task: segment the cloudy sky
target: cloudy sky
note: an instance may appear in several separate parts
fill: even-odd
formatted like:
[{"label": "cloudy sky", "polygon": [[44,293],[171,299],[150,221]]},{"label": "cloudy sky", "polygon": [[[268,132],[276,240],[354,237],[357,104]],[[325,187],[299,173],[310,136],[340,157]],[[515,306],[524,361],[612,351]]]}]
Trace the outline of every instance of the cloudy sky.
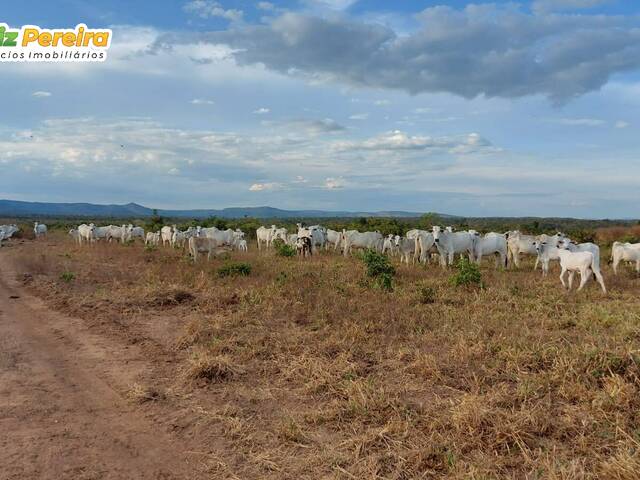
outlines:
[{"label": "cloudy sky", "polygon": [[268,1],[195,0],[151,2],[62,0],[58,2],[24,0],[3,4],[1,21],[15,28],[29,23],[49,28],[73,27],[78,23],[113,29],[113,41],[106,63],[66,64],[0,63],[4,88],[0,89],[0,198],[36,201],[115,203],[135,202],[159,208],[193,208],[267,205],[290,209],[435,211],[463,215],[519,215],[595,217],[639,217],[640,207],[640,2],[633,0],[547,0],[471,3],[461,0],[384,1],[380,0],[308,0]]}]

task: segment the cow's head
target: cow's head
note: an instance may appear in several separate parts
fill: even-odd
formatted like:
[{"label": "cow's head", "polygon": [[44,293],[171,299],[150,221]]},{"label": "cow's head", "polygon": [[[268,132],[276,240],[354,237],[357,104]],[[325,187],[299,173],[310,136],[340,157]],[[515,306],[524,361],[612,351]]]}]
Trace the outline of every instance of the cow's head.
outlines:
[{"label": "cow's head", "polygon": [[400,243],[401,237],[399,235],[395,235],[394,240],[395,246],[398,247]]},{"label": "cow's head", "polygon": [[432,230],[434,238],[434,242],[437,243],[439,243],[440,238],[442,234],[442,230],[440,226],[433,226]]}]

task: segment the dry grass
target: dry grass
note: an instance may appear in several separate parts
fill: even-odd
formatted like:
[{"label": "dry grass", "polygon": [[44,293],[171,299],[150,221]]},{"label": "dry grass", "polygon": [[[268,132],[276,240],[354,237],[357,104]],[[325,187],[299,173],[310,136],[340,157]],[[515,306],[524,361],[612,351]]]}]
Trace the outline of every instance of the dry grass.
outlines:
[{"label": "dry grass", "polygon": [[[494,271],[492,261],[483,266],[484,290],[454,289],[440,267],[399,267],[395,292],[388,294],[365,286],[360,262],[326,253],[308,260],[277,258],[269,254],[231,254],[232,259],[251,263],[253,272],[248,277],[220,278],[216,273],[223,259],[193,265],[175,250],[144,251],[140,246],[109,245],[82,249],[62,239],[39,259],[36,246],[26,245],[18,252],[24,271],[35,275],[32,284],[58,308],[135,333],[143,342],[153,339],[180,358],[172,374],[174,386],[195,402],[191,415],[227,441],[230,449],[220,461],[240,478],[386,478],[636,479],[640,477],[640,280],[628,269],[616,278],[605,265],[604,274],[610,294],[605,296],[592,284],[579,294],[561,291],[556,272],[544,279],[529,266],[518,271]],[[173,319],[169,331],[158,332],[158,316]],[[76,279],[67,283],[58,279],[62,271],[74,272]]]}]

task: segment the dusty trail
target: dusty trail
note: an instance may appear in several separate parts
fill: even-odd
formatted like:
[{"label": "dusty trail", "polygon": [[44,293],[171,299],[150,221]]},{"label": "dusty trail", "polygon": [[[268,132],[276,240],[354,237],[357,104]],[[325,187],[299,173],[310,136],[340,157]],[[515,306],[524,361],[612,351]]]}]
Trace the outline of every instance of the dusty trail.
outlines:
[{"label": "dusty trail", "polygon": [[134,345],[119,345],[106,338],[92,334],[80,321],[51,311],[37,298],[27,293],[16,280],[6,254],[0,254],[0,479],[174,479],[204,478],[196,458],[190,458],[182,441],[148,418],[121,394],[141,370],[148,367],[140,350]]}]

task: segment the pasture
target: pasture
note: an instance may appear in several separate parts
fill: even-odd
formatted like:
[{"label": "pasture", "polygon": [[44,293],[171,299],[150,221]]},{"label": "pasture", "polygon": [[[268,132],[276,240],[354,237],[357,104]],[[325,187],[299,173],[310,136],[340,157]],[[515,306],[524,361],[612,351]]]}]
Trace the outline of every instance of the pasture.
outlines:
[{"label": "pasture", "polygon": [[[46,240],[18,240],[0,251],[3,261],[10,261],[27,289],[43,299],[50,308],[81,319],[93,333],[126,345],[139,345],[151,366],[119,392],[163,430],[171,430],[213,478],[300,478],[597,479],[637,479],[640,467],[640,278],[628,267],[615,278],[603,252],[602,269],[609,293],[605,296],[593,281],[581,293],[562,291],[555,262],[548,277],[532,271],[533,258],[526,259],[519,270],[495,269],[492,257],[481,265],[483,288],[451,285],[452,270],[433,265],[406,266],[393,259],[397,272],[392,293],[378,289],[367,280],[362,260],[324,252],[306,259],[277,257],[272,250],[258,252],[252,239],[247,253],[234,252],[194,264],[181,250],[117,244],[78,246],[62,232],[53,231]],[[250,271],[227,268],[233,261],[250,264]]]}]

